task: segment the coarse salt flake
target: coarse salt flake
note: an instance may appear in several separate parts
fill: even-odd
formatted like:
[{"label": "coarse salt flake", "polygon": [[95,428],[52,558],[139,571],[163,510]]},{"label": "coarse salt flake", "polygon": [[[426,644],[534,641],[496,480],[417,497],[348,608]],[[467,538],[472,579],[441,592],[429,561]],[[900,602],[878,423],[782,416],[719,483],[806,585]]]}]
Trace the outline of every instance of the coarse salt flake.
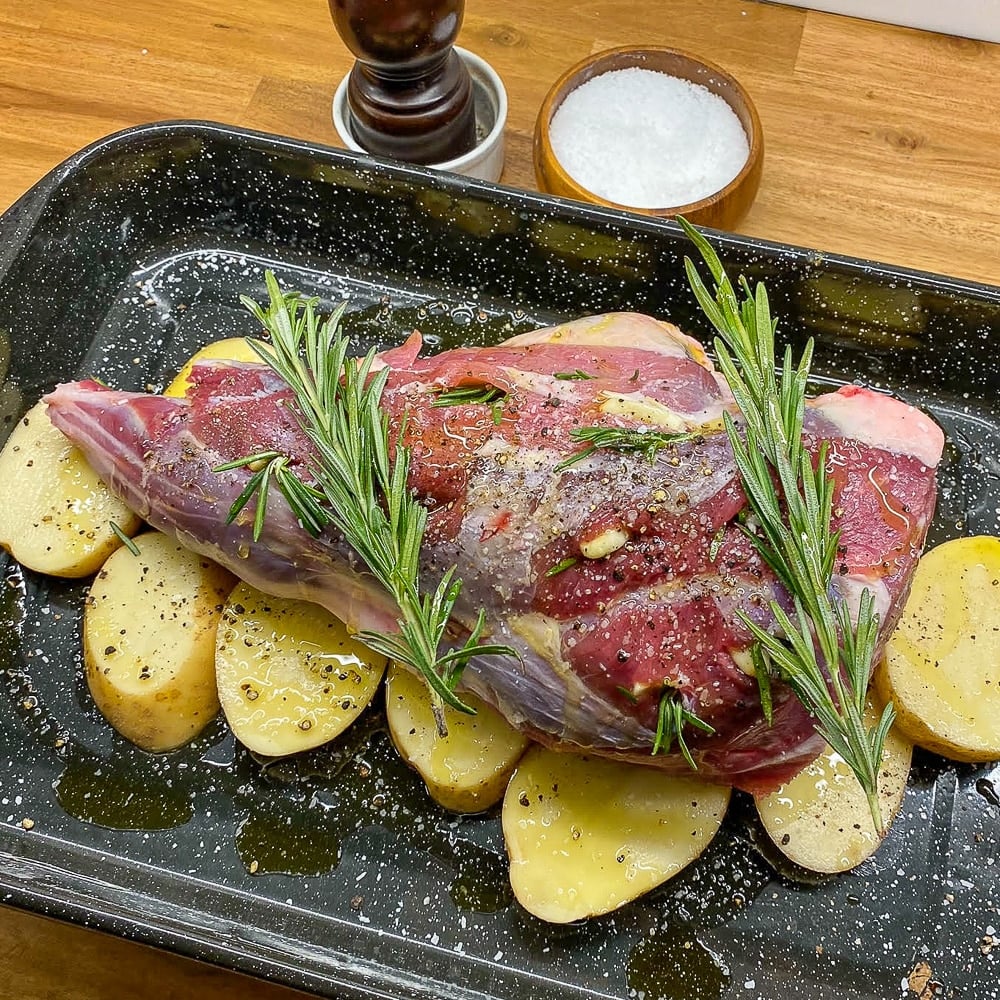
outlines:
[{"label": "coarse salt flake", "polygon": [[664,208],[685,205],[716,193],[737,176],[749,156],[749,144],[742,123],[727,102],[703,86],[659,71],[629,67],[597,75],[568,94],[550,120],[550,138],[554,154],[566,171],[581,185],[606,200],[638,208]]}]

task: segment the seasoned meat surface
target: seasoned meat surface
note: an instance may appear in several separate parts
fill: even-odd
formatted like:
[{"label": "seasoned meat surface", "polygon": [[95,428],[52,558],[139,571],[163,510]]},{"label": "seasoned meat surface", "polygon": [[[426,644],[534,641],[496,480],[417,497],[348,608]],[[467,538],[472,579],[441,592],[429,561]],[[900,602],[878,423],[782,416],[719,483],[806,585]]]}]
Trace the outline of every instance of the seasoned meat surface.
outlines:
[{"label": "seasoned meat surface", "polygon": [[[651,756],[661,696],[667,691],[716,732],[689,729],[684,736],[702,775],[754,791],[771,788],[810,761],[823,746],[807,713],[787,688],[775,682],[773,720],[765,722],[749,660],[750,637],[737,612],[772,628],[770,601],[788,598],[745,535],[746,501],[721,419],[727,409],[740,419],[728,389],[698,343],[668,324],[635,314],[610,314],[521,335],[495,347],[457,349],[421,359],[418,334],[378,358],[390,370],[382,403],[390,417],[392,443],[411,449],[410,485],[431,513],[421,569],[428,586],[453,564],[464,584],[455,627],[470,627],[480,606],[486,609],[493,639],[514,646],[521,658],[483,657],[471,662],[462,684],[498,708],[512,723],[551,745],[584,748],[682,772],[689,766],[677,753]],[[252,541],[252,507],[229,526],[225,516],[251,474],[244,468],[217,474],[215,466],[270,448],[291,455],[307,480],[312,451],[296,420],[287,388],[262,364],[204,363],[193,371],[194,387],[184,399],[118,392],[91,381],[60,386],[48,398],[51,419],[88,457],[103,479],[143,517],[264,591],[317,601],[355,627],[393,629],[393,604],[338,537],[310,538],[278,495],[271,496],[263,538]],[[803,431],[813,454],[827,441],[827,467],[835,482],[834,525],[842,542],[831,588],[856,608],[862,588],[873,590],[884,640],[899,613],[935,507],[935,471],[943,446],[942,432],[926,415],[887,396],[850,386],[810,402]],[[651,454],[602,447],[590,452],[571,433],[584,426],[638,429],[677,437]],[[489,401],[442,406],[441,392],[462,387],[494,388]]]}]

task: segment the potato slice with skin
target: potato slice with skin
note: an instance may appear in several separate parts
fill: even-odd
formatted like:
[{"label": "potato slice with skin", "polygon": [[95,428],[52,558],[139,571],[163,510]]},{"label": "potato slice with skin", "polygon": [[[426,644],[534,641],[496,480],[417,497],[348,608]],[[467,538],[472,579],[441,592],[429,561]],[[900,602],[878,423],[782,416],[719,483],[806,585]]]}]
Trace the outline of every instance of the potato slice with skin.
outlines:
[{"label": "potato slice with skin", "polygon": [[[845,871],[855,867],[874,853],[883,839],[876,832],[867,798],[853,773],[840,755],[828,747],[816,760],[771,794],[755,797],[757,809],[767,833],[785,856],[794,863],[813,872],[828,874]],[[894,726],[886,738],[878,779],[879,800],[886,830],[898,812],[904,796],[911,763],[913,744]],[[876,724],[881,714],[870,701],[866,708],[865,725],[870,728]]]},{"label": "potato slice with skin", "polygon": [[340,735],[368,705],[377,690],[385,670],[385,660],[351,637],[342,622],[323,608],[304,601],[271,597],[242,582],[233,590],[222,616],[216,642],[216,672],[219,696],[226,717],[237,738],[252,751],[269,756],[281,756],[314,748]]},{"label": "potato slice with skin", "polygon": [[[261,362],[260,358],[247,341],[246,337],[228,338],[210,343],[198,351],[189,359],[164,391],[163,395],[171,397],[184,397],[192,385],[190,377],[195,364],[202,361],[217,360],[244,362]],[[265,345],[264,341],[256,340],[257,344]]]},{"label": "potato slice with skin", "polygon": [[887,644],[884,659],[875,674],[875,687],[881,697],[892,701],[897,711],[897,725],[917,744],[956,761],[979,762],[1000,759],[1000,539],[988,535],[951,540],[925,553],[918,566],[900,622]]},{"label": "potato slice with skin", "polygon": [[84,653],[88,686],[100,711],[117,731],[142,748],[151,751],[168,751],[189,742],[214,718],[219,709],[214,670],[215,633],[225,599],[236,581],[232,574],[159,532],[146,532],[134,538],[138,556],[123,547],[111,556],[95,579],[86,600],[83,625]]},{"label": "potato slice with skin", "polygon": [[477,812],[485,810],[500,801],[515,766],[527,747],[529,741],[492,708],[473,695],[462,693],[462,699],[477,710],[475,716],[444,708],[448,732],[443,738],[438,732],[428,689],[421,679],[397,664],[392,664],[387,675],[386,710],[391,737],[401,757],[421,775],[432,798],[445,808],[458,812]]},{"label": "potato slice with skin", "polygon": [[557,752],[535,746],[525,754],[510,781],[504,798],[502,822],[510,863],[510,877],[516,898],[530,913],[552,923],[565,923],[611,911],[656,887],[698,857],[717,831],[728,805],[730,790],[692,777],[669,775],[652,767],[599,758]]},{"label": "potato slice with skin", "polygon": [[74,578],[93,574],[122,543],[112,527],[112,521],[128,536],[139,530],[140,519],[109,491],[77,448],[50,422],[45,403],[39,402],[19,420],[0,454],[0,545],[24,566],[49,575]]}]

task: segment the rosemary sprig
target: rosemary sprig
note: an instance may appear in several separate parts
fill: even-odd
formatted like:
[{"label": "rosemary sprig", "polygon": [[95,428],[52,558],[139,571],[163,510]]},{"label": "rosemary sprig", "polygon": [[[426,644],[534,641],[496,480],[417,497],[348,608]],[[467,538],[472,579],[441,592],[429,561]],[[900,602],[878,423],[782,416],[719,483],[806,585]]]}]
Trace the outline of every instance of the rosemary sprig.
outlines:
[{"label": "rosemary sprig", "polygon": [[470,715],[474,712],[454,691],[463,671],[473,655],[517,655],[510,646],[480,642],[487,626],[483,609],[462,646],[442,651],[445,633],[462,585],[451,566],[431,593],[420,589],[419,560],[428,513],[408,488],[409,450],[398,443],[391,459],[388,417],[379,404],[389,369],[373,372],[374,348],[361,360],[348,357],[349,340],[338,330],[343,306],[322,323],[315,312],[316,300],[302,300],[297,293],[282,293],[272,272],[266,272],[269,301],[266,309],[244,295],[242,302],[271,336],[270,349],[249,341],[260,356],[292,390],[297,418],[316,451],[310,470],[314,486],[306,485],[290,470],[287,457],[268,451],[229,464],[259,466],[230,513],[233,518],[256,495],[255,530],[262,525],[268,488],[273,481],[305,528],[314,532],[332,524],[399,606],[398,634],[363,630],[357,637],[374,650],[421,673],[430,689],[439,731],[446,732],[443,704]]},{"label": "rosemary sprig", "polygon": [[697,300],[720,336],[714,341],[720,367],[743,415],[745,442],[729,413],[724,418],[745,492],[761,531],[746,532],[793,600],[791,615],[773,600],[770,605],[780,633],[775,636],[741,615],[756,641],[753,657],[766,713],[770,713],[770,675],[783,679],[814,717],[817,730],[853,770],[866,795],[877,832],[885,832],[876,790],[884,741],[895,717],[892,705],[887,705],[877,725],[867,729],[863,717],[879,623],[871,591],[862,591],[856,625],[845,600],[831,596],[830,589],[840,535],[830,527],[834,483],[826,471],[826,446],[822,446],[814,463],[802,437],[805,397],[813,346],[810,340],[796,366],[788,346],[777,375],[774,338],[775,326],[763,284],[752,290],[744,276],[739,280],[743,298],[739,299],[715,251],[695,228],[678,219],[708,267],[714,282],[714,295],[708,291],[691,259],[685,258],[687,276]]},{"label": "rosemary sprig", "polygon": [[446,389],[432,389],[438,395],[432,406],[437,407],[443,407],[461,405],[490,405],[492,421],[495,426],[501,426],[503,415],[503,404],[507,397],[507,392],[491,384],[462,386]]},{"label": "rosemary sprig", "polygon": [[469,385],[443,389],[433,389],[437,396],[433,404],[434,407],[442,407],[458,405],[485,405],[492,404],[507,397],[505,391],[493,385]]},{"label": "rosemary sprig", "polygon": [[641,452],[652,465],[655,461],[656,453],[659,449],[701,437],[698,432],[679,432],[669,433],[631,428],[590,426],[571,429],[570,436],[574,441],[585,442],[587,446],[556,465],[554,471],[559,472],[588,457],[599,449],[611,449],[627,452]]},{"label": "rosemary sprig", "polygon": [[690,725],[710,734],[715,732],[714,728],[684,707],[679,692],[668,686],[664,686],[659,702],[657,730],[651,754],[669,753],[675,739],[680,751],[693,771],[697,768],[684,737],[684,726]]}]

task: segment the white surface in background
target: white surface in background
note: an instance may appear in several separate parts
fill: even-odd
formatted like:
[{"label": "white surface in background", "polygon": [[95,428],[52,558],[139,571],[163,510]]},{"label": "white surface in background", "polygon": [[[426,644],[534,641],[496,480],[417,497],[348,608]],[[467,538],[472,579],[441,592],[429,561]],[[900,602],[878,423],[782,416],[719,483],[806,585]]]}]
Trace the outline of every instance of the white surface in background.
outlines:
[{"label": "white surface in background", "polygon": [[1000,0],[778,0],[778,2],[825,11],[994,42],[1000,42]]}]

